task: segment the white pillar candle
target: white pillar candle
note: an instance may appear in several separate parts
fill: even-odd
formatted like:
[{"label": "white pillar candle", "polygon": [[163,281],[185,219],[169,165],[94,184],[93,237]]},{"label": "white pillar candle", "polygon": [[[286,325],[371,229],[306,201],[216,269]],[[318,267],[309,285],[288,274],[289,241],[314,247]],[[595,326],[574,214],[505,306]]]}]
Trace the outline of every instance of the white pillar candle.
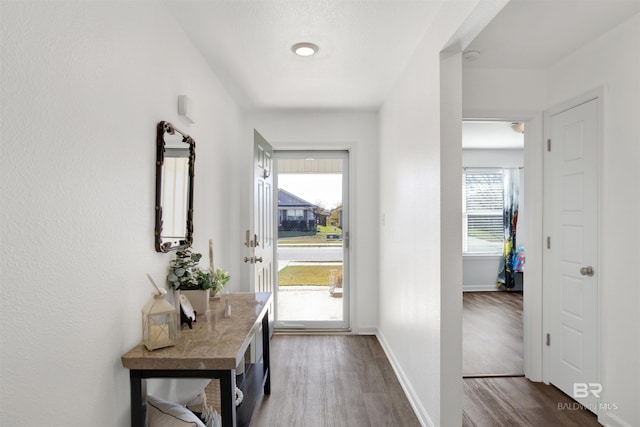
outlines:
[{"label": "white pillar candle", "polygon": [[213,269],[214,267],[214,259],[213,248],[212,239],[209,239],[209,256],[210,268]]}]

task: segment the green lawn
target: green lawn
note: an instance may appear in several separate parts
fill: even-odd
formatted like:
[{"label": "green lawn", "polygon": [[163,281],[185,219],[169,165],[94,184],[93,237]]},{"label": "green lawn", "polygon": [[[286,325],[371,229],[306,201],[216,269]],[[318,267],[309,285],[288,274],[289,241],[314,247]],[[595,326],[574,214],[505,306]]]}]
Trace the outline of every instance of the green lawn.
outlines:
[{"label": "green lawn", "polygon": [[329,286],[331,270],[335,270],[335,274],[342,274],[342,266],[334,266],[321,265],[317,266],[288,266],[278,272],[278,282],[279,286]]},{"label": "green lawn", "polygon": [[318,230],[316,234],[311,236],[289,237],[285,238],[281,238],[277,241],[280,243],[293,243],[302,244],[306,243],[310,244],[324,242],[341,242],[341,240],[335,239],[336,240],[327,239],[327,234],[332,234],[342,236],[342,231],[340,228],[332,226],[323,226],[319,225],[316,230]]},{"label": "green lawn", "polygon": [[326,238],[327,233],[328,234],[333,234],[342,235],[342,231],[340,228],[333,226],[326,226],[318,225],[317,228],[318,231],[316,235],[318,235]]}]

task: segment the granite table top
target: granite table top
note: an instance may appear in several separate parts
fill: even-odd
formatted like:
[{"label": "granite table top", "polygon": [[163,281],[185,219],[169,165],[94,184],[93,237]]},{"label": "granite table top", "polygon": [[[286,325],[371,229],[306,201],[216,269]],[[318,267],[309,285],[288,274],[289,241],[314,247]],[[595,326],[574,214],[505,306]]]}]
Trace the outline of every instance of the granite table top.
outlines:
[{"label": "granite table top", "polygon": [[[141,343],[120,357],[125,368],[137,370],[233,370],[239,364],[260,325],[260,321],[267,313],[273,295],[269,292],[258,293],[242,293],[224,294],[210,301],[210,310],[205,314],[197,317],[192,330],[185,324],[181,329],[176,345],[150,351]],[[227,297],[231,306],[231,318],[224,317]]]}]

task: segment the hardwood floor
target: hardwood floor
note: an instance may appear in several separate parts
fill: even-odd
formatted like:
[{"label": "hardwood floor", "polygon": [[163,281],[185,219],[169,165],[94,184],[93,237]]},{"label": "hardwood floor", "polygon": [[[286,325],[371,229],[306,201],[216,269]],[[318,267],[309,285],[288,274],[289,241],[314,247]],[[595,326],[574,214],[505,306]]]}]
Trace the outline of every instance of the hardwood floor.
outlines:
[{"label": "hardwood floor", "polygon": [[464,292],[463,297],[463,374],[464,378],[463,427],[504,427],[573,426],[579,427],[600,426],[595,415],[579,407],[576,402],[553,386],[532,382],[524,378],[523,362],[522,293],[516,292]]},{"label": "hardwood floor", "polygon": [[[271,342],[271,395],[260,400],[254,412],[250,427],[366,427],[371,426],[416,427],[421,426],[411,407],[380,344],[375,336],[329,335],[275,335]],[[554,387],[532,382],[522,377],[468,378],[463,380],[463,427],[552,427],[556,426],[579,427],[599,426],[594,414],[578,407],[576,403]]]},{"label": "hardwood floor", "polygon": [[375,336],[361,336],[275,335],[271,342],[271,395],[264,398],[253,413],[251,427],[272,427],[277,426],[296,427],[364,427],[369,426],[418,427],[420,424],[409,403],[385,354]]},{"label": "hardwood floor", "polygon": [[557,426],[570,427],[581,427],[600,426],[595,415],[585,409],[580,408],[575,401],[554,387],[540,383],[534,383],[522,377],[513,377],[509,378],[464,378],[463,427],[553,427]]},{"label": "hardwood floor", "polygon": [[523,325],[522,320],[523,298],[521,292],[463,292],[463,376],[515,376],[524,374],[523,361]]}]

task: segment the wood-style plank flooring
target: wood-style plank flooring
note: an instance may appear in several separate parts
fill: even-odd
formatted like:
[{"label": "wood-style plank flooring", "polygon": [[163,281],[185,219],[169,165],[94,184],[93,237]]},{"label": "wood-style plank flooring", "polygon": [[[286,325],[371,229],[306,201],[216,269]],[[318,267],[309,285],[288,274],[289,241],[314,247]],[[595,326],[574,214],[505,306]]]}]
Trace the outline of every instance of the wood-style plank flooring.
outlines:
[{"label": "wood-style plank flooring", "polygon": [[592,427],[600,426],[595,415],[585,409],[581,409],[576,402],[554,387],[540,383],[534,383],[523,377],[516,377],[506,378],[464,378],[463,427]]},{"label": "wood-style plank flooring", "polygon": [[515,376],[524,374],[523,361],[523,325],[522,321],[523,297],[521,292],[463,292],[463,376]]},{"label": "wood-style plank flooring", "polygon": [[[254,412],[250,427],[364,427],[371,426],[416,427],[420,425],[376,337],[344,335],[323,336],[319,335],[275,335],[271,342],[271,395],[260,400]],[[599,426],[595,416],[588,411],[575,408],[571,399],[552,386],[531,382],[524,377],[472,378],[463,379],[463,427],[534,427],[577,426],[584,427]]]},{"label": "wood-style plank flooring", "polygon": [[[573,426],[579,427],[599,426],[595,415],[580,407],[569,397],[554,387],[540,383],[534,383],[523,377],[523,340],[522,317],[523,303],[522,292],[465,292],[463,296],[463,374],[464,378],[463,427],[504,427]],[[469,378],[476,376],[485,378]]]},{"label": "wood-style plank flooring", "polygon": [[420,424],[411,407],[384,352],[375,336],[336,335],[332,336],[308,335],[275,335],[271,342],[271,394],[258,403],[252,418],[251,427],[342,427],[392,426],[412,427]]}]

